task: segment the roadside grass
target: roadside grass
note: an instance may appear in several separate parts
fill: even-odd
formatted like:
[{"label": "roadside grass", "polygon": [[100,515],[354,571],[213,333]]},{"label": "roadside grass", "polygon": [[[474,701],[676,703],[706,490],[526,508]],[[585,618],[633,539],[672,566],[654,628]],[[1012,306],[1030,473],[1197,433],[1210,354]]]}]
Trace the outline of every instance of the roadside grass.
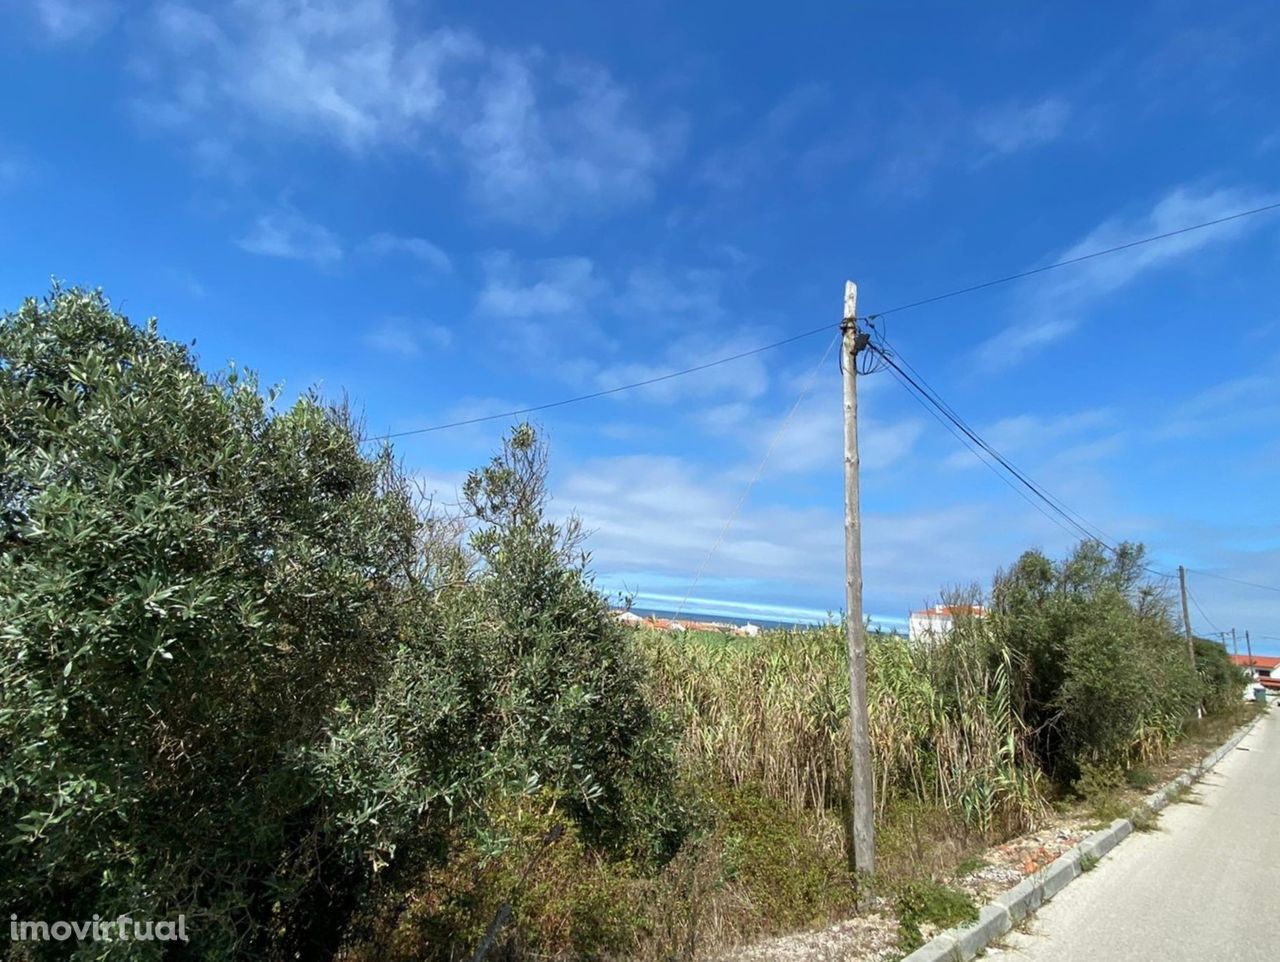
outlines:
[{"label": "roadside grass", "polygon": [[[956,739],[929,680],[939,653],[914,650],[897,638],[870,645],[869,683],[877,750],[877,873],[870,889],[861,891],[848,871],[845,825],[847,818],[847,684],[842,633],[831,627],[807,632],[772,631],[753,638],[711,632],[643,633],[639,644],[654,669],[656,694],[683,732],[681,767],[697,774],[695,796],[710,800],[713,825],[685,873],[700,880],[689,891],[701,904],[681,914],[671,893],[648,895],[665,906],[666,922],[654,923],[652,908],[634,907],[641,962],[715,952],[855,916],[870,904],[898,921],[899,949],[906,955],[936,931],[977,917],[972,897],[949,884],[986,866],[986,849],[1043,823],[1046,813],[1065,819],[1089,818],[1100,828],[1126,817],[1141,831],[1154,830],[1158,818],[1140,804],[1145,794],[1204,754],[1251,714],[1250,708],[1187,726],[1179,742],[1154,741],[1128,765],[1085,770],[1070,791],[1056,790],[1044,780],[999,798],[972,791],[990,771],[996,714],[983,714],[983,699],[991,697],[980,676],[961,703],[976,710],[964,719],[965,735]],[[1092,870],[1097,859],[1083,858],[1082,871]]]},{"label": "roadside grass", "polygon": [[960,862],[955,868],[953,874],[957,877],[963,877],[974,873],[984,868],[988,867],[991,863],[985,859],[977,856],[971,856]]},{"label": "roadside grass", "polygon": [[1154,832],[1158,827],[1160,815],[1144,805],[1137,806],[1129,813],[1128,817],[1136,832]]},{"label": "roadside grass", "polygon": [[[1144,798],[1157,786],[1170,781],[1202,759],[1206,753],[1221,745],[1234,731],[1262,712],[1258,705],[1243,703],[1220,715],[1190,721],[1184,726],[1183,735],[1167,752],[1143,759],[1135,759],[1127,768],[1085,769],[1068,792],[1060,794],[1053,802],[1054,809],[1064,816],[1076,815],[1083,818],[1092,830],[1102,829],[1118,818],[1129,818],[1138,831],[1153,831],[1159,818],[1142,804]],[[1170,793],[1169,803],[1200,804],[1192,789],[1184,787]]]},{"label": "roadside grass", "polygon": [[896,891],[895,904],[898,916],[899,951],[908,954],[924,944],[924,934],[920,926],[927,924],[942,929],[977,921],[978,909],[972,898],[966,893],[928,879],[919,879],[902,884]]}]

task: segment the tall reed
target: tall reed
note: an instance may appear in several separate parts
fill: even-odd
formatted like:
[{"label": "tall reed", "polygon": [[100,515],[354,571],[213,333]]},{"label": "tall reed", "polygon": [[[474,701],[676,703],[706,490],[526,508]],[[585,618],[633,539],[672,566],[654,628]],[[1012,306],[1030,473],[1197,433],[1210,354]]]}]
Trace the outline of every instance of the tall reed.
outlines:
[{"label": "tall reed", "polygon": [[[848,692],[844,633],[839,625],[804,630],[771,631],[752,639],[728,639],[715,636],[646,635],[641,642],[654,669],[654,692],[684,719],[683,750],[689,765],[735,787],[751,784],[796,809],[836,808],[846,802],[848,778]],[[878,807],[883,811],[895,798],[905,796],[940,805],[983,833],[1025,828],[1043,811],[1040,778],[1024,747],[1025,732],[1010,703],[1008,656],[974,624],[929,644],[911,643],[898,636],[872,634],[868,642],[868,691]]]}]

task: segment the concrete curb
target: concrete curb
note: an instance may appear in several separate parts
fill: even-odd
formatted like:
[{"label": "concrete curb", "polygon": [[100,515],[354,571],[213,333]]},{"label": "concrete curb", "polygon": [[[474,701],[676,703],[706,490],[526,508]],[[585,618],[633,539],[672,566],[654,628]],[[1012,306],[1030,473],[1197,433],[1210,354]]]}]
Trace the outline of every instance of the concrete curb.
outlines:
[{"label": "concrete curb", "polygon": [[[946,930],[904,958],[901,962],[968,962],[1024,918],[1033,914],[1083,873],[1133,832],[1134,828],[1130,819],[1118,819],[1109,826],[1088,837],[1047,866],[1032,874],[980,910],[978,921],[968,926]],[[1244,725],[1221,746],[1145,799],[1142,804],[1155,813],[1166,807],[1176,794],[1193,784],[1239,745],[1260,719],[1259,715]]]}]

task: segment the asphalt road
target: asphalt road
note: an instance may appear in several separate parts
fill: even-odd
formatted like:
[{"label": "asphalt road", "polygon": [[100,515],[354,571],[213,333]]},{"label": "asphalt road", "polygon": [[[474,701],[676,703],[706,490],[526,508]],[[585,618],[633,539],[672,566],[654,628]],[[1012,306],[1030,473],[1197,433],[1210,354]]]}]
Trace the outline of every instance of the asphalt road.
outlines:
[{"label": "asphalt road", "polygon": [[1143,959],[1164,962],[1244,962],[1280,959],[1280,709],[1272,709],[1229,756],[1195,786],[1189,801],[1166,807],[1154,832],[1133,834],[1037,913],[1026,932],[1009,932],[1002,948],[989,950],[988,957],[1035,962],[1129,962]]}]

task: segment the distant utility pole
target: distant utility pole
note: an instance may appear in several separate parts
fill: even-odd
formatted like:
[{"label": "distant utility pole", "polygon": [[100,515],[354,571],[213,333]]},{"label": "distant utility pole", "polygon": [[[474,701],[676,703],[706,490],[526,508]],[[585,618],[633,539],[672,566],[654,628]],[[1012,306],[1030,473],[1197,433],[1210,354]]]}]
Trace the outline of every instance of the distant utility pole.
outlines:
[{"label": "distant utility pole", "polygon": [[[1185,571],[1185,566],[1179,565],[1179,574],[1183,619],[1193,677],[1197,671],[1195,655],[1194,638],[1189,615]],[[1204,714],[1203,703],[1198,703],[1197,708],[1197,717],[1201,718]]]},{"label": "distant utility pole", "polygon": [[869,337],[859,331],[856,318],[856,285],[849,280],[845,285],[841,356],[843,383],[846,591],[846,624],[850,694],[850,728],[852,817],[854,869],[858,875],[872,875],[875,867],[874,800],[874,776],[871,759],[866,677],[866,643],[863,620],[858,436],[857,431],[857,358]]},{"label": "distant utility pole", "polygon": [[[1233,645],[1233,654],[1236,654],[1238,657],[1238,645],[1237,640],[1236,629],[1233,627],[1231,630],[1231,634]],[[1252,661],[1251,656],[1249,661]]]},{"label": "distant utility pole", "polygon": [[[1252,673],[1254,670],[1253,656],[1252,654],[1250,637],[1248,629],[1245,631],[1248,659],[1249,657],[1249,665]],[[1234,635],[1234,628],[1233,633]]]},{"label": "distant utility pole", "polygon": [[1193,634],[1189,614],[1185,570],[1184,566],[1180,565],[1178,569],[1180,584],[1182,612],[1191,665],[1194,671],[1196,666]]}]

